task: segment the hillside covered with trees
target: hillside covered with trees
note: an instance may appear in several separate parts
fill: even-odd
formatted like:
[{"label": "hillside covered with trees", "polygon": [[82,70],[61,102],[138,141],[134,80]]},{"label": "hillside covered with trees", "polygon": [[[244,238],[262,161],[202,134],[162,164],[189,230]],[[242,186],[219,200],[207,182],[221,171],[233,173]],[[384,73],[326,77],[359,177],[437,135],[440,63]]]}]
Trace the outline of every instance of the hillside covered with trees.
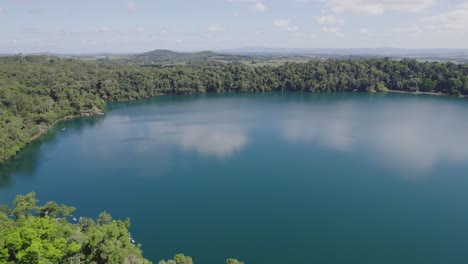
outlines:
[{"label": "hillside covered with trees", "polygon": [[169,94],[217,93],[230,92],[248,93],[277,91],[284,92],[342,92],[347,91],[366,92],[385,91],[389,90],[415,92],[430,92],[458,96],[468,95],[468,64],[441,63],[435,62],[419,62],[415,60],[363,59],[312,61],[305,63],[289,63],[279,66],[260,66],[252,67],[237,62],[221,63],[188,64],[184,66],[156,67],[145,67],[133,65],[69,59],[47,56],[12,56],[0,58],[0,162],[10,159],[33,138],[47,130],[54,122],[70,116],[89,115],[99,113],[105,109],[105,102],[127,100]]},{"label": "hillside covered with trees", "polygon": [[144,65],[173,65],[177,64],[213,62],[232,61],[239,61],[243,60],[250,58],[247,56],[216,53],[210,51],[206,51],[193,53],[187,53],[175,52],[167,50],[153,50],[155,51],[146,52],[141,54],[118,57],[109,56],[105,58],[98,60],[104,62],[111,62],[127,64]]}]

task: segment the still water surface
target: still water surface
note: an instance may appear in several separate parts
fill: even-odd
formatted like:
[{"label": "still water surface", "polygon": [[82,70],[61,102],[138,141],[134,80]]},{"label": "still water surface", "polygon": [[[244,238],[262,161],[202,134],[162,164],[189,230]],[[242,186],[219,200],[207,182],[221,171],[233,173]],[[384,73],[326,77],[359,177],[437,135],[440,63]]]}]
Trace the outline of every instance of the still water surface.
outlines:
[{"label": "still water surface", "polygon": [[228,257],[242,258],[247,264],[314,263],[465,263],[468,259],[468,100],[453,98],[391,94],[286,94],[175,96],[159,97],[132,102],[111,104],[106,115],[65,121],[20,153],[17,159],[0,167],[0,203],[11,201],[16,194],[35,191],[42,202],[53,200],[78,207],[76,214],[96,218],[100,211],[110,211],[114,217],[123,219],[128,216],[132,219],[132,235],[143,247],[145,257],[155,262],[181,252],[194,257],[196,264],[223,264]]}]

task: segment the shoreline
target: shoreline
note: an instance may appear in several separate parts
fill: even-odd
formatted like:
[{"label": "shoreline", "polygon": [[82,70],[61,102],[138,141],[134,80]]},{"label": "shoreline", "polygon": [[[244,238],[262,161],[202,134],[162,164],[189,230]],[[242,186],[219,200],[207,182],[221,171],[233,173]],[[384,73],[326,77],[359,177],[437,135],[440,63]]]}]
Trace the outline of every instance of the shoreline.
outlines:
[{"label": "shoreline", "polygon": [[76,117],[79,117],[77,116],[66,116],[66,117],[59,119],[55,121],[44,129],[44,130],[37,133],[30,138],[26,144],[30,144],[33,141],[37,139],[46,133],[51,129],[58,123],[62,121]]},{"label": "shoreline", "polygon": [[[66,116],[55,121],[44,129],[44,130],[39,132],[31,137],[26,144],[30,144],[31,143],[38,138],[43,135],[51,129],[58,123],[62,121],[74,118],[83,117],[92,117],[92,116],[104,114],[104,110],[99,110],[97,111],[87,111],[83,112],[78,115],[72,115]],[[1,165],[1,161],[0,163]]]},{"label": "shoreline", "polygon": [[425,95],[440,96],[455,97],[460,98],[464,98],[467,96],[462,96],[461,94],[460,96],[445,94],[441,93],[429,92],[418,92],[420,91],[414,92],[405,91],[395,90],[389,90],[385,92],[394,93],[408,94],[419,95]]},{"label": "shoreline", "polygon": [[[66,120],[74,118],[83,117],[89,117],[104,114],[105,110],[99,110],[97,111],[86,111],[78,115],[68,116],[59,119],[55,121],[50,125],[43,130],[39,132],[34,135],[26,142],[24,147],[22,148],[16,153],[9,158],[4,160],[0,160],[0,165],[8,161],[13,160],[18,153],[23,150],[26,145],[30,144],[45,134],[56,125],[60,122]],[[440,93],[428,92],[414,92],[395,90],[388,90],[382,93],[398,93],[403,94],[422,95],[441,96],[461,98],[465,98],[468,96],[458,96]],[[161,96],[166,95],[171,95],[169,94],[161,94],[153,96],[146,96],[141,98],[133,99],[138,100],[148,98]],[[134,101],[132,100],[124,100],[119,102],[128,101]],[[120,101],[115,101],[118,102]]]},{"label": "shoreline", "polygon": [[66,116],[55,121],[44,129],[35,134],[27,141],[26,141],[24,146],[17,152],[15,154],[4,160],[0,160],[0,165],[4,164],[6,162],[14,160],[18,153],[22,151],[26,146],[32,143],[39,138],[47,133],[55,126],[60,122],[66,120],[74,118],[85,117],[91,117],[96,115],[100,115],[104,114],[104,110],[98,110],[100,111],[90,112],[84,112],[78,115],[76,115]]}]

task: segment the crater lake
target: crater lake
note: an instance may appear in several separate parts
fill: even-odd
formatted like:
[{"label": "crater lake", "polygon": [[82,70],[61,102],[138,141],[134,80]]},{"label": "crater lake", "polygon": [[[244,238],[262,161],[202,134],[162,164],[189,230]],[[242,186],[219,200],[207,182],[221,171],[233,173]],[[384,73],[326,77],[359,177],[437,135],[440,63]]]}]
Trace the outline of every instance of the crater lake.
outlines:
[{"label": "crater lake", "polygon": [[268,94],[237,94],[174,96],[164,96],[129,102],[109,104],[105,115],[63,121],[19,153],[15,159],[0,166],[0,204],[10,203],[16,195],[35,191],[40,202],[52,200],[79,208],[73,215],[96,218],[101,211],[107,211],[115,218],[132,220],[131,233],[137,244],[141,243],[144,256],[155,263],[181,253],[193,257],[196,264],[223,264],[227,258],[236,258],[248,264],[326,263],[464,263],[468,258],[468,102],[464,99],[423,95],[346,93],[324,94],[272,93]]}]

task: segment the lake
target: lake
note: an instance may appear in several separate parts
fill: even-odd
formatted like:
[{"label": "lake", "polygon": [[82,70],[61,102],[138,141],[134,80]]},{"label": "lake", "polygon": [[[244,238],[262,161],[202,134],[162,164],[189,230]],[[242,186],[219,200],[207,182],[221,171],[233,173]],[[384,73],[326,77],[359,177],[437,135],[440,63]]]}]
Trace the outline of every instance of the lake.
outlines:
[{"label": "lake", "polygon": [[239,258],[249,264],[312,263],[465,263],[468,259],[468,102],[464,99],[420,95],[343,93],[329,94],[273,93],[269,94],[230,94],[156,97],[132,102],[110,104],[105,115],[64,121],[20,153],[16,160],[0,166],[0,204],[12,201],[15,195],[35,191],[40,202],[51,200],[77,207],[76,215],[96,218],[100,211],[110,212],[116,218],[130,217],[132,221],[131,234],[143,246],[144,256],[155,262],[182,252],[201,264],[222,264],[229,257]]}]

